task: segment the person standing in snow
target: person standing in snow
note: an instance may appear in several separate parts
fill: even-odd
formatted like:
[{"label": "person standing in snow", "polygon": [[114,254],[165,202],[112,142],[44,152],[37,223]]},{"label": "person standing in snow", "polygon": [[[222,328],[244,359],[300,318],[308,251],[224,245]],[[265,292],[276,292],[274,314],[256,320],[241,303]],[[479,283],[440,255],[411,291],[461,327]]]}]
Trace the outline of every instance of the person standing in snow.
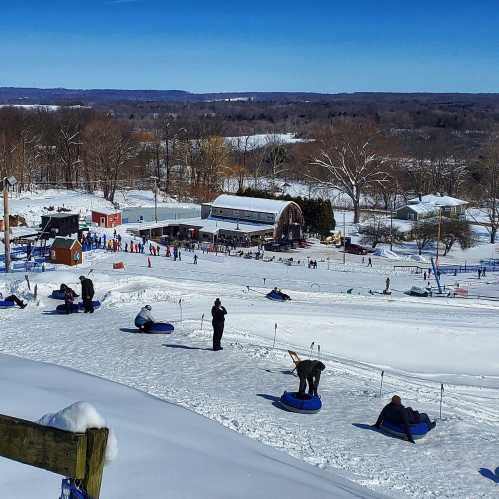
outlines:
[{"label": "person standing in snow", "polygon": [[318,388],[322,371],[325,369],[325,365],[321,362],[317,360],[303,360],[297,364],[297,373],[300,380],[298,395],[299,398],[305,398],[305,390],[308,382],[308,394],[312,396],[318,396]]},{"label": "person standing in snow", "polygon": [[194,256],[194,262],[193,260],[194,265],[197,265],[198,258],[196,254]]},{"label": "person standing in snow", "polygon": [[372,267],[372,260],[370,256],[368,259],[368,267]]},{"label": "person standing in snow", "polygon": [[389,294],[390,290],[390,279],[391,278],[387,277],[385,282],[386,286],[385,289],[384,294]]},{"label": "person standing in snow", "polygon": [[92,280],[83,276],[80,276],[81,288],[81,294],[84,307],[84,313],[93,313],[94,309],[92,301],[94,296],[94,288]]},{"label": "person standing in snow", "polygon": [[155,320],[151,313],[152,307],[149,305],[147,305],[142,308],[138,314],[135,319],[135,326],[142,332],[149,332],[154,324]]},{"label": "person standing in snow", "polygon": [[221,347],[221,340],[223,335],[225,320],[225,316],[227,313],[226,308],[222,306],[220,298],[217,298],[215,301],[211,311],[212,316],[213,336],[213,351],[223,350],[223,347]]}]

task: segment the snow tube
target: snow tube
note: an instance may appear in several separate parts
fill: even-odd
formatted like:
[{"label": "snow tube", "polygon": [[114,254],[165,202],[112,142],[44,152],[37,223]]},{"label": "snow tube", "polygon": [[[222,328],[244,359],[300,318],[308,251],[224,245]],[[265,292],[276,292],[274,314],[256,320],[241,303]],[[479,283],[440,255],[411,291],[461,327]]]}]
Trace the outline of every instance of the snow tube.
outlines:
[{"label": "snow tube", "polygon": [[2,309],[11,308],[15,306],[15,303],[10,301],[0,301],[0,309]]},{"label": "snow tube", "polygon": [[322,405],[321,399],[319,397],[306,394],[303,399],[298,397],[298,392],[287,392],[285,391],[280,399],[280,404],[289,411],[306,414],[312,414],[316,413],[321,409]]},{"label": "snow tube", "polygon": [[59,300],[64,300],[64,291],[58,290],[53,290],[50,296],[51,298]]},{"label": "snow tube", "polygon": [[159,322],[155,324],[149,329],[148,333],[163,334],[169,334],[173,332],[174,331],[174,327],[172,324],[168,323],[164,323]]},{"label": "snow tube", "polygon": [[[98,301],[92,301],[93,308],[96,309],[100,308],[101,304],[101,302],[97,300]],[[79,302],[81,303],[78,303],[78,307],[81,309],[84,309],[84,305],[83,302]]]},{"label": "snow tube", "polygon": [[[56,308],[57,313],[62,314],[66,314],[66,308],[64,304],[60,304],[62,305],[58,305]],[[79,312],[79,308],[78,305],[74,304],[72,304],[71,307],[71,313],[77,313]]]},{"label": "snow tube", "polygon": [[288,296],[287,298],[281,294],[274,291],[270,291],[266,296],[268,299],[276,301],[283,301],[290,300],[290,298]]},{"label": "snow tube", "polygon": [[[384,431],[390,435],[406,439],[406,434],[403,425],[392,423],[388,421],[384,421],[381,426]],[[428,426],[424,421],[419,423],[410,425],[410,429],[414,440],[423,438],[430,430]]]}]

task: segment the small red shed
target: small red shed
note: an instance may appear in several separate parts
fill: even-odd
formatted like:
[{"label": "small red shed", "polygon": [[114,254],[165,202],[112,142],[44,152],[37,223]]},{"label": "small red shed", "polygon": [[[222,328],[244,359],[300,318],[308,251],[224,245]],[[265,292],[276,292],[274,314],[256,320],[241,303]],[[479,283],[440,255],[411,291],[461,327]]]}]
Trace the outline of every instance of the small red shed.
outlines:
[{"label": "small red shed", "polygon": [[58,264],[62,264],[72,266],[77,265],[82,263],[82,247],[78,240],[70,238],[60,237],[56,237],[51,248],[51,262]]},{"label": "small red shed", "polygon": [[92,211],[92,222],[95,223],[101,227],[108,228],[113,228],[122,224],[122,218],[120,210],[115,210],[103,208],[96,211]]}]

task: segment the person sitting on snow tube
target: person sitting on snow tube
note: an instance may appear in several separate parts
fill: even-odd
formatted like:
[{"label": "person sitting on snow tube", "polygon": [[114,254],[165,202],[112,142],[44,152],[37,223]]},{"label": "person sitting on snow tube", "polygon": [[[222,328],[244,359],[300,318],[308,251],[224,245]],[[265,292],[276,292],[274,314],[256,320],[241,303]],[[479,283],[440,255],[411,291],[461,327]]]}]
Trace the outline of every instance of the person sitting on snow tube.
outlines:
[{"label": "person sitting on snow tube", "polygon": [[147,305],[142,308],[138,314],[135,319],[135,326],[142,332],[149,332],[153,325],[154,325],[155,321],[151,313],[152,307],[149,305]]},{"label": "person sitting on snow tube", "polygon": [[401,426],[405,433],[408,441],[415,444],[409,425],[421,422],[425,422],[430,430],[436,426],[436,422],[431,422],[427,414],[421,414],[409,408],[404,407],[401,402],[401,398],[395,394],[392,398],[390,403],[383,408],[374,426],[379,429],[384,421]]},{"label": "person sitting on snow tube", "polygon": [[78,296],[72,289],[67,286],[63,285],[65,286],[64,295],[64,302],[65,310],[66,314],[69,314],[73,312],[75,307],[74,304],[74,299]]},{"label": "person sitting on snow tube", "polygon": [[15,295],[11,295],[5,298],[4,299],[2,293],[0,293],[0,300],[2,300],[5,302],[10,302],[14,303],[20,307],[22,309],[24,309],[27,305]]},{"label": "person sitting on snow tube", "polygon": [[318,396],[318,388],[322,371],[325,369],[325,365],[321,362],[317,360],[304,360],[299,362],[296,369],[300,380],[298,395],[298,398],[305,398],[305,390],[308,381],[308,394],[312,396]]},{"label": "person sitting on snow tube", "polygon": [[276,287],[275,287],[272,292],[272,293],[278,297],[282,298],[284,300],[290,300],[290,296],[284,293],[279,289]]}]

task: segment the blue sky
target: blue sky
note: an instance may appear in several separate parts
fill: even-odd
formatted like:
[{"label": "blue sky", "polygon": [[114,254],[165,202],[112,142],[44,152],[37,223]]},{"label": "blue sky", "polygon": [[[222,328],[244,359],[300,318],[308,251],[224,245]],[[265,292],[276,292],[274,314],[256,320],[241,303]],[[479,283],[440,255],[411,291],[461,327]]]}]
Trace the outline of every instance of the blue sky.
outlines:
[{"label": "blue sky", "polygon": [[81,88],[178,89],[197,92],[214,91],[305,91],[328,92],[379,91],[499,92],[499,0],[466,2],[441,0],[403,0],[311,1],[307,2],[256,0],[248,2],[205,0],[64,0],[0,0],[0,86],[25,86]]}]

